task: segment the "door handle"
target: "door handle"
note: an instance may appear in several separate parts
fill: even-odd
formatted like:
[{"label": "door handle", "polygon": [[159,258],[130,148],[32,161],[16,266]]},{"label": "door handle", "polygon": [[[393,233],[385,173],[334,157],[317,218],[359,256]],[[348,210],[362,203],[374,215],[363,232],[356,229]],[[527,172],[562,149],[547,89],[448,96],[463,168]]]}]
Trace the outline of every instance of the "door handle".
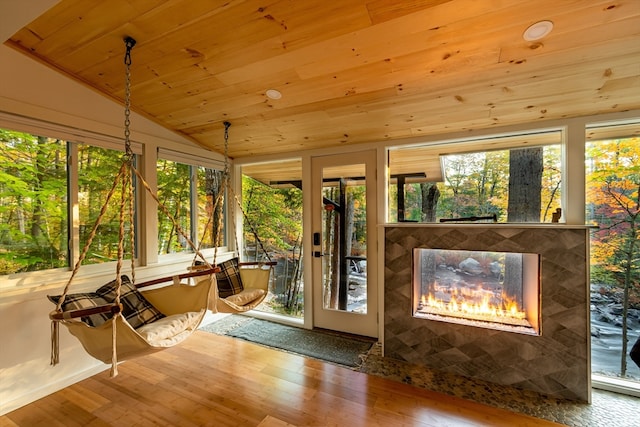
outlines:
[{"label": "door handle", "polygon": [[313,254],[314,257],[319,258],[323,256],[322,252],[320,251],[314,251]]}]

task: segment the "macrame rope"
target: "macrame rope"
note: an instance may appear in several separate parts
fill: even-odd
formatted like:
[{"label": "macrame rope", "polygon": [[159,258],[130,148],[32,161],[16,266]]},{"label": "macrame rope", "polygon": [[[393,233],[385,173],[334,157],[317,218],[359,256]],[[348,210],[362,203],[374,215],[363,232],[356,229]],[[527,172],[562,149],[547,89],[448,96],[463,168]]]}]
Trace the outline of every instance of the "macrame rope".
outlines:
[{"label": "macrame rope", "polygon": [[[130,170],[127,166],[125,173],[121,176],[121,196],[119,208],[119,221],[118,244],[116,270],[116,292],[115,303],[119,305],[120,303],[122,278],[121,277],[122,266],[124,258],[125,226],[125,214],[127,211],[125,207],[127,203],[127,190],[132,191],[132,189],[128,187]],[[112,344],[111,377],[118,376],[117,365],[117,317],[122,314],[119,312],[113,316],[112,323]]]},{"label": "macrame rope", "polygon": [[[263,242],[259,237],[257,231],[254,226],[249,219],[245,211],[241,208],[242,213],[246,223],[248,224],[251,231],[268,261],[270,262],[272,261],[269,254],[264,246]],[[237,195],[232,191],[233,196],[238,204],[240,205],[240,201]]]},{"label": "macrame rope", "polygon": [[[98,216],[95,221],[87,240],[70,276],[58,301],[55,311],[62,312],[61,308],[68,293],[71,284],[87,254],[103,218],[107,211],[108,205],[116,190],[121,178],[124,173],[126,165],[122,164],[118,173],[106,197],[105,202],[101,208]],[[51,337],[51,364],[56,366],[59,362],[59,333],[58,320],[52,320]]]},{"label": "macrame rope", "polygon": [[56,310],[61,311],[60,309],[64,299],[68,293],[72,281],[77,273],[89,250],[93,240],[95,237],[102,220],[107,211],[108,203],[114,195],[121,178],[124,173],[126,165],[122,164],[120,169],[106,197],[105,202],[101,208],[98,216],[95,221],[86,243],[82,251],[80,256],[75,265],[71,275],[66,284],[56,308]]}]

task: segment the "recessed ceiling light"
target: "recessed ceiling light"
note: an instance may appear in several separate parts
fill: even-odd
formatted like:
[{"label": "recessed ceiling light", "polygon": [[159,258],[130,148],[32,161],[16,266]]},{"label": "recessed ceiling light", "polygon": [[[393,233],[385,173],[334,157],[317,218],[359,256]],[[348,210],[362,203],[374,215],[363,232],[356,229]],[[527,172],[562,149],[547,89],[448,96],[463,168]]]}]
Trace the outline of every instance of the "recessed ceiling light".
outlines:
[{"label": "recessed ceiling light", "polygon": [[523,34],[524,40],[529,41],[535,41],[541,39],[546,36],[551,32],[553,28],[553,22],[546,20],[537,22],[528,27]]},{"label": "recessed ceiling light", "polygon": [[277,91],[279,90],[272,89],[268,89],[266,92],[266,95],[268,98],[276,100],[281,98],[282,96],[281,92]]}]

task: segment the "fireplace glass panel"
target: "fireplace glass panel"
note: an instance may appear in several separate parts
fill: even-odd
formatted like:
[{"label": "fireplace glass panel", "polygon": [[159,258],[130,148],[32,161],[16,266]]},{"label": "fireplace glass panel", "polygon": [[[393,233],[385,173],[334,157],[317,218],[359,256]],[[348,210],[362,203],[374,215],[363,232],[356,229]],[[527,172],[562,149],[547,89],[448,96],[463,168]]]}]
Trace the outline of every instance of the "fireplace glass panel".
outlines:
[{"label": "fireplace glass panel", "polygon": [[540,259],[539,254],[415,248],[413,252],[413,313],[414,317],[533,335],[541,335],[540,308]]}]

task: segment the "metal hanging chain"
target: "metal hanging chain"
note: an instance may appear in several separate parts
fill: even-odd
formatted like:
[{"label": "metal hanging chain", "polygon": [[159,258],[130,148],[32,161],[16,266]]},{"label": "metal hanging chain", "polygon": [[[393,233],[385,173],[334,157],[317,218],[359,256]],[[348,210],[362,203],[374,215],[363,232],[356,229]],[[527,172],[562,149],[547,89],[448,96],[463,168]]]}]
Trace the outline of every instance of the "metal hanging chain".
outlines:
[{"label": "metal hanging chain", "polygon": [[[130,134],[131,76],[130,68],[132,63],[131,56],[131,50],[136,45],[136,40],[130,37],[125,37],[124,41],[126,49],[124,58],[125,70],[125,104],[124,113],[125,117],[124,124],[125,152],[123,160],[128,166],[125,176],[123,177],[122,190],[123,201],[121,207],[120,240],[119,247],[122,246],[122,253],[118,257],[118,264],[116,270],[116,278],[117,284],[120,279],[120,273],[121,265],[124,260],[124,249],[125,225],[124,216],[126,198],[128,197],[129,232],[128,237],[131,253],[131,280],[135,284],[135,235],[134,212],[134,193],[132,177],[132,171],[134,159],[134,154],[131,147]],[[117,290],[117,300],[119,303],[120,293],[120,288],[118,285]]]},{"label": "metal hanging chain", "polygon": [[[225,196],[225,192],[230,188],[229,171],[228,143],[230,122],[224,120],[224,168],[222,177],[221,189],[219,190],[214,203],[213,211],[214,213],[219,206],[224,206]],[[218,252],[218,247],[220,246],[222,239],[221,232],[223,225],[223,219],[221,214],[218,219],[216,236],[212,236],[214,247],[213,265],[216,265]],[[230,209],[229,215],[233,217],[233,213]],[[237,235],[236,237],[236,252],[237,250]],[[207,225],[208,225],[211,218],[209,218]],[[235,226],[234,228],[234,236],[235,234]]]},{"label": "metal hanging chain", "polygon": [[131,83],[131,75],[130,70],[131,62],[131,49],[136,45],[136,40],[130,37],[126,37],[124,40],[126,48],[124,59],[124,63],[126,67],[125,80],[125,97],[124,101],[125,107],[124,111],[125,115],[124,127],[125,147],[125,158],[130,162],[133,160],[133,152],[131,148],[130,133],[130,127]]},{"label": "metal hanging chain", "polygon": [[224,171],[223,175],[227,180],[229,176],[229,165],[228,144],[229,134],[228,130],[231,125],[231,123],[227,121],[223,122],[223,123],[225,127],[224,132]]},{"label": "metal hanging chain", "polygon": [[[224,185],[225,190],[229,192],[232,197],[239,203],[231,184],[230,177],[228,146],[229,133],[228,130],[231,125],[231,123],[227,121],[223,122],[225,127],[224,134],[224,158],[225,162],[223,175],[225,180]],[[234,253],[235,251],[236,256],[240,257],[238,237],[238,232],[233,204],[231,202],[227,207],[229,211],[229,215],[232,219],[233,229],[232,231],[234,236],[235,244]],[[240,204],[240,210],[244,213]]]}]

